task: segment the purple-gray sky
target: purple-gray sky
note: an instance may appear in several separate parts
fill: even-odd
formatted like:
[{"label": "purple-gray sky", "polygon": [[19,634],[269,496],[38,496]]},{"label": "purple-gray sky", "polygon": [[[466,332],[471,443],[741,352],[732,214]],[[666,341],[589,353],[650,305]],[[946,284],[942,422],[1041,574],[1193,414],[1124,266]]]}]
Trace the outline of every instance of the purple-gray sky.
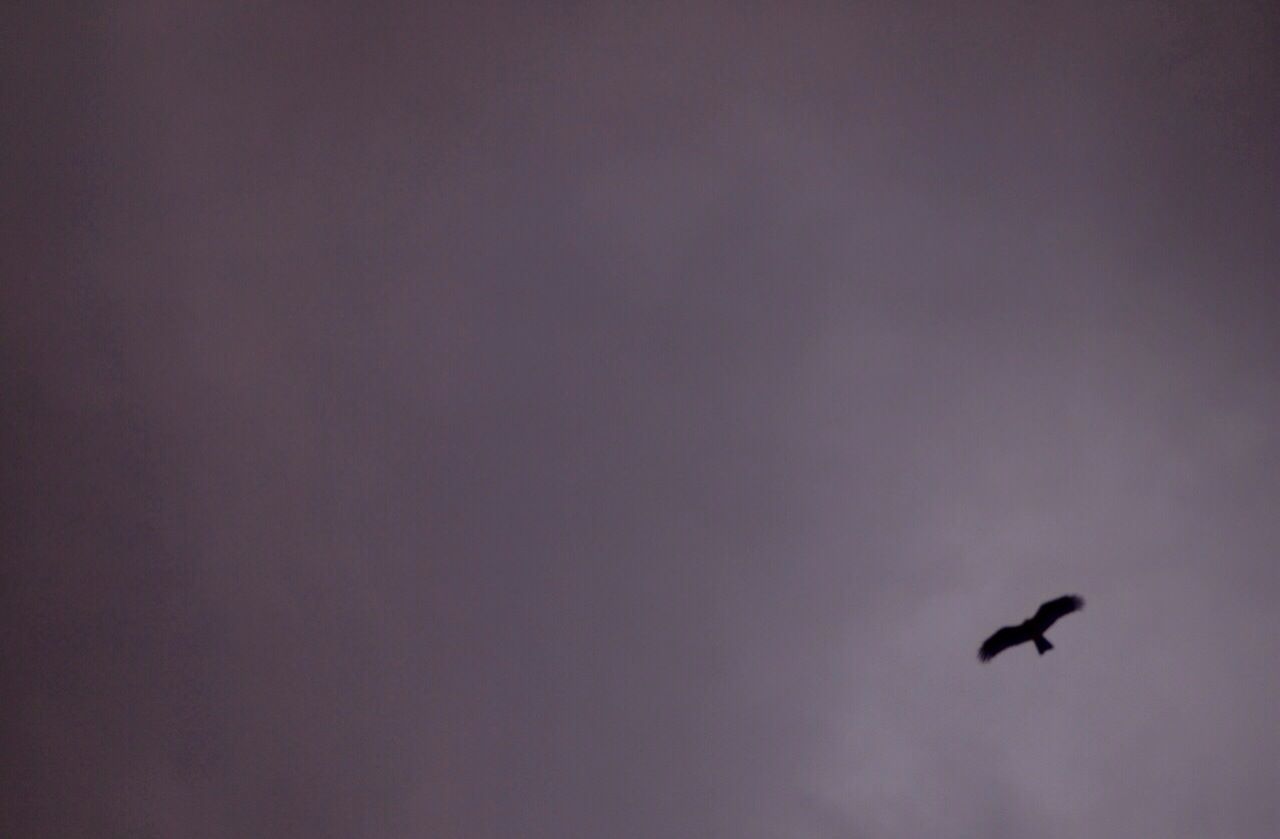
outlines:
[{"label": "purple-gray sky", "polygon": [[[151,3],[21,4],[6,10],[1,391],[3,836],[698,839],[910,837],[1274,837],[1280,785],[1280,490],[1279,173],[1280,20],[1272,3],[911,3]],[[1090,605],[1054,628],[1051,655],[1018,648],[980,667],[976,645],[1047,598],[1077,590]]]}]

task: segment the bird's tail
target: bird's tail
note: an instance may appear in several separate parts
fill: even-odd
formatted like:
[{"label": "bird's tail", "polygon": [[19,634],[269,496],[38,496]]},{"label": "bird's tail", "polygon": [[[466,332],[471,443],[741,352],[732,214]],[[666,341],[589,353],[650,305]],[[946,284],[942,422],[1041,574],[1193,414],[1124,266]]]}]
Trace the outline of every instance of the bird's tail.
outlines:
[{"label": "bird's tail", "polygon": [[1042,655],[1053,648],[1053,646],[1044,636],[1038,636],[1032,639],[1036,649],[1039,654]]}]

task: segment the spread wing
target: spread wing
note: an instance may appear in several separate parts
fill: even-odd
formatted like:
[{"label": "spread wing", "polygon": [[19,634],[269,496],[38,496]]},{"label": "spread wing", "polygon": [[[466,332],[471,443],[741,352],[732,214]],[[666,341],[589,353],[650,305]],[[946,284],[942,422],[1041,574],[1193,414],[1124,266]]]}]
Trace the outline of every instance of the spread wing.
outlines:
[{"label": "spread wing", "polygon": [[1022,626],[1007,626],[997,631],[982,644],[977,657],[984,662],[989,660],[1002,651],[1008,648],[1028,641],[1032,637]]},{"label": "spread wing", "polygon": [[1035,627],[1042,633],[1060,618],[1068,614],[1082,609],[1085,601],[1077,595],[1067,595],[1047,602],[1041,605],[1031,620]]}]

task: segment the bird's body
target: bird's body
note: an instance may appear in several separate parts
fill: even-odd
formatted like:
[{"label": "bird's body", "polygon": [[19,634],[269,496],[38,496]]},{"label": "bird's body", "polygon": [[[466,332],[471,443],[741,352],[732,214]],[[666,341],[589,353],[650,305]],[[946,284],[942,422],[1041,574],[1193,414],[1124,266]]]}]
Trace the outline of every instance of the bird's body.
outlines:
[{"label": "bird's body", "polygon": [[1083,608],[1084,600],[1077,595],[1066,595],[1042,604],[1033,617],[1015,626],[1003,627],[992,635],[981,645],[978,656],[981,661],[986,662],[1007,648],[1030,641],[1034,642],[1037,652],[1042,655],[1054,647],[1043,635],[1059,618]]}]

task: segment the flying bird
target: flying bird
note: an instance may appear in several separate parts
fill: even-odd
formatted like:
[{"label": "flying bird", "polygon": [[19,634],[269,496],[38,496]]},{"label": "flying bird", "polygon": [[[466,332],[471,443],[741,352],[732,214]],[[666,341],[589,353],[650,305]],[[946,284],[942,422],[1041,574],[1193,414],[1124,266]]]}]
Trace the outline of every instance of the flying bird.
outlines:
[{"label": "flying bird", "polygon": [[983,642],[978,653],[979,661],[986,662],[1007,648],[1030,641],[1034,642],[1037,652],[1041,655],[1054,647],[1043,635],[1059,618],[1083,608],[1085,600],[1077,595],[1066,595],[1042,604],[1033,616],[1017,626],[1007,626],[1000,629]]}]

